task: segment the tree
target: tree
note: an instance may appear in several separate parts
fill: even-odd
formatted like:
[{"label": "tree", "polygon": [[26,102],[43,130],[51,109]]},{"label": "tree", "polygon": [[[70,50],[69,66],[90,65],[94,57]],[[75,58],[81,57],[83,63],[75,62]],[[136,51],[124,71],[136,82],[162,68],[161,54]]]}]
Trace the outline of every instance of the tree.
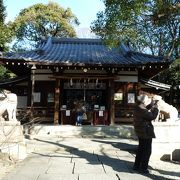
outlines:
[{"label": "tree", "polygon": [[[103,0],[105,6],[105,10],[97,14],[97,19],[92,23],[91,27],[92,31],[98,35],[107,42],[110,46],[116,46],[122,42],[134,49],[143,52],[147,52],[152,54],[161,56],[161,55],[169,57],[175,60],[171,67],[165,71],[159,74],[156,80],[158,80],[162,82],[171,84],[173,88],[179,86],[180,81],[179,66],[179,60],[180,28],[179,13],[180,15],[180,4],[179,0],[128,0],[124,1],[114,0]],[[177,92],[180,90],[175,88]],[[173,97],[170,99],[177,98],[177,97]]]},{"label": "tree", "polygon": [[180,59],[176,59],[171,65],[171,67],[167,69],[160,74],[159,73],[159,78],[158,80],[162,82],[166,82],[168,84],[172,84],[174,86],[179,86],[180,84]]},{"label": "tree", "polygon": [[169,56],[178,57],[179,55],[178,49],[179,39],[179,25],[180,27],[179,18],[179,8],[180,4],[178,0],[139,0],[129,1],[107,0],[103,0],[106,8],[105,8],[104,12],[99,12],[97,15],[97,19],[93,22],[91,27],[92,31],[101,37],[106,40],[107,43],[113,46],[114,45],[118,45],[122,40],[125,44],[130,45],[134,48],[143,51],[150,52],[154,55],[165,55]]},{"label": "tree", "polygon": [[158,75],[158,81],[166,83],[171,85],[170,95],[169,93],[168,95],[168,99],[166,100],[170,102],[168,103],[175,105],[180,111],[180,59],[176,59],[171,65],[171,67],[162,72]]},{"label": "tree", "polygon": [[[164,0],[166,1],[161,0],[157,0],[156,2],[155,0],[155,6],[153,10],[152,20],[153,20],[155,28],[156,27],[162,28],[163,36],[161,32],[161,38],[160,40],[162,41],[160,50],[162,51],[162,48],[166,48],[166,52],[167,56],[171,56],[175,58],[178,58],[179,56],[179,47],[178,47],[180,43],[180,23],[179,19],[180,9],[180,4],[179,0]],[[164,39],[164,43],[163,41]]]},{"label": "tree", "polygon": [[[11,72],[10,74],[10,71],[7,70],[4,66],[0,65],[0,81],[7,79],[8,79],[12,76]],[[14,75],[13,73],[13,77]]]},{"label": "tree", "polygon": [[5,11],[6,9],[4,5],[3,0],[0,0],[0,33],[1,31],[0,36],[0,49],[1,53],[3,51],[7,51],[8,49],[8,43],[11,41],[12,35],[11,29],[10,29],[8,24],[5,24],[6,11],[5,13]]},{"label": "tree", "polygon": [[5,7],[3,3],[3,0],[0,0],[0,23],[4,23],[5,17],[6,16],[5,11]]},{"label": "tree", "polygon": [[27,48],[27,44],[30,43],[30,45],[36,46],[39,41],[43,38],[46,38],[50,36],[53,37],[72,37],[76,36],[75,29],[74,31],[73,25],[77,25],[79,24],[78,20],[69,8],[65,9],[61,7],[56,3],[52,2],[50,2],[46,5],[40,3],[34,5],[28,8],[21,10],[19,14],[13,23],[12,22],[12,27],[16,33],[15,35],[16,35],[17,40],[16,45],[22,45],[24,41],[26,45]]},{"label": "tree", "polygon": [[[7,51],[8,49],[8,42],[12,41],[11,40],[12,35],[11,30],[10,28],[9,30],[9,26],[5,24],[6,11],[5,13],[5,11],[6,9],[3,3],[3,0],[0,0],[0,52],[2,53],[3,51]],[[9,75],[9,71],[4,67],[0,65],[0,80],[2,80],[6,78],[7,78],[11,77]]]}]

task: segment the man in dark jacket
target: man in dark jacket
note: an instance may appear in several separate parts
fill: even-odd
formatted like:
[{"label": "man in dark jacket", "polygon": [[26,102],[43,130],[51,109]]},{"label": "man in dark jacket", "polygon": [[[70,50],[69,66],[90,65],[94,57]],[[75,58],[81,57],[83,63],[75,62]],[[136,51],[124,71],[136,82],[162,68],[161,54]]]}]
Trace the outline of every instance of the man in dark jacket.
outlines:
[{"label": "man in dark jacket", "polygon": [[137,97],[137,104],[135,108],[134,115],[134,129],[136,134],[138,138],[139,143],[137,151],[134,165],[133,169],[138,171],[142,173],[149,173],[148,168],[149,159],[151,154],[152,137],[153,138],[155,138],[154,128],[151,122],[152,120],[156,119],[156,118],[158,114],[158,110],[157,105],[154,105],[150,110],[146,107],[151,103],[151,99],[146,96],[148,95],[142,94]]}]

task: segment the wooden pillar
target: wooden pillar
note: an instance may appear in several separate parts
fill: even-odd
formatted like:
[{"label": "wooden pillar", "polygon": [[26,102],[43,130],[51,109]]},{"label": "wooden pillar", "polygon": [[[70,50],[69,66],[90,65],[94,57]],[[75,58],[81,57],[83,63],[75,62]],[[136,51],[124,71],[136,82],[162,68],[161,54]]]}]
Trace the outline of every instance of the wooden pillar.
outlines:
[{"label": "wooden pillar", "polygon": [[60,97],[60,79],[56,79],[55,93],[55,97],[54,112],[54,124],[57,124],[55,125],[59,124],[59,117],[60,103],[59,101]]},{"label": "wooden pillar", "polygon": [[114,83],[114,79],[110,79],[109,82],[109,94],[108,92],[109,96],[109,111],[110,125],[114,125],[115,121],[115,110],[114,95],[114,91],[115,93],[114,87],[115,89]]},{"label": "wooden pillar", "polygon": [[139,82],[137,83],[136,96],[138,96],[141,91],[141,83]]},{"label": "wooden pillar", "polygon": [[31,68],[31,83],[32,81],[31,88],[31,118],[33,118],[34,114],[34,94],[35,80],[35,75],[36,67],[34,64]]}]

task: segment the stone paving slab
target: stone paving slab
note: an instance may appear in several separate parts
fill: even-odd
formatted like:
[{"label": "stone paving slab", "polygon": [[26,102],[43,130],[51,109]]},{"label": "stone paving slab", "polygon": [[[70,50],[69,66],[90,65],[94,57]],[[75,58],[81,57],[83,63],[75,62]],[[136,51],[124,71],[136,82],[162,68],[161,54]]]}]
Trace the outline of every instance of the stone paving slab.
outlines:
[{"label": "stone paving slab", "polygon": [[90,174],[80,174],[79,176],[79,180],[118,180],[118,176],[117,178],[116,174],[112,173],[114,174],[92,174],[94,175]]},{"label": "stone paving slab", "polygon": [[96,174],[103,174],[105,173],[103,168],[102,164],[98,163],[87,163],[89,164],[83,163],[75,163],[74,173],[77,174],[91,174],[89,173]]},{"label": "stone paving slab", "polygon": [[73,160],[71,161],[76,163],[77,162],[90,163],[88,162],[93,163],[99,163],[99,161],[97,155],[92,152],[84,151],[81,150],[79,151],[74,152],[76,151],[71,152],[73,153],[72,159]]},{"label": "stone paving slab", "polygon": [[39,175],[40,174],[28,174],[24,173],[26,174],[11,174],[7,176],[4,178],[2,179],[5,180],[3,179],[8,180],[37,180],[37,179]]},{"label": "stone paving slab", "polygon": [[72,160],[72,162],[78,163],[82,163],[87,164],[85,163],[89,164],[87,163],[92,163],[96,164],[99,163],[97,158],[95,158],[95,157],[90,159],[90,162],[88,159],[76,157],[73,157]]},{"label": "stone paving slab", "polygon": [[24,161],[21,163],[25,162],[32,163],[45,164],[49,163],[51,157],[50,156],[50,155],[45,153],[41,154],[37,153],[35,153],[31,154],[27,159],[26,157],[26,161]]},{"label": "stone paving slab", "polygon": [[34,148],[32,152],[29,152],[29,156],[13,170],[10,174],[3,178],[3,180],[90,180],[132,180],[147,180],[145,179],[162,180],[167,179],[171,180],[175,179],[180,180],[180,164],[174,164],[170,162],[165,162],[158,160],[154,161],[153,158],[150,161],[150,168],[151,172],[148,176],[137,173],[132,170],[133,163],[135,158],[134,153],[137,143],[127,139],[95,139],[73,138],[49,138],[43,137],[39,139],[29,141]]},{"label": "stone paving slab", "polygon": [[46,174],[58,174],[56,173],[61,174],[72,174],[74,167],[74,163],[64,163],[60,161],[58,162],[52,162],[52,163],[49,167],[46,172]]},{"label": "stone paving slab", "polygon": [[130,172],[126,169],[128,168],[123,164],[125,163],[119,163],[119,165],[114,166],[116,165],[110,166],[112,165],[107,165],[103,164],[104,169],[106,173],[113,173],[126,172]]},{"label": "stone paving slab", "polygon": [[72,155],[64,155],[58,154],[60,155],[56,154],[58,155],[54,155],[52,156],[51,154],[51,162],[52,164],[56,164],[59,165],[59,163],[72,163]]},{"label": "stone paving slab", "polygon": [[118,176],[120,180],[153,180],[151,179],[156,180],[155,177],[151,176],[150,177],[139,174],[133,174],[121,172],[116,175]]},{"label": "stone paving slab", "polygon": [[78,175],[76,174],[72,174],[68,175],[66,174],[67,175],[61,174],[40,174],[37,180],[79,180],[78,177]]},{"label": "stone paving slab", "polygon": [[47,163],[48,164],[44,163],[39,163],[41,162],[37,163],[34,163],[29,162],[25,163],[25,164],[21,166],[16,169],[15,170],[14,174],[24,174],[31,175],[33,173],[34,175],[38,174],[37,175],[41,173],[46,173],[47,169],[49,168],[49,164]]}]

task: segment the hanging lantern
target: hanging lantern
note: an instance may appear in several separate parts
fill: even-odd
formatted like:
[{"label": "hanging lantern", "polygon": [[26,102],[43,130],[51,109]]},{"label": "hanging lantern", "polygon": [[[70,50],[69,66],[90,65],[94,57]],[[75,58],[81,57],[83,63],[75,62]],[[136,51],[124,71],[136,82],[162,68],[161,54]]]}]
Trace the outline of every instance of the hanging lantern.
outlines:
[{"label": "hanging lantern", "polygon": [[86,73],[87,72],[87,68],[84,68],[83,71],[84,72]]},{"label": "hanging lantern", "polygon": [[96,87],[98,84],[98,77],[96,80]]},{"label": "hanging lantern", "polygon": [[70,86],[73,86],[73,81],[71,77],[70,82]]},{"label": "hanging lantern", "polygon": [[86,87],[86,79],[84,79],[84,87]]},{"label": "hanging lantern", "polygon": [[59,72],[59,68],[57,66],[56,68],[56,72]]}]

